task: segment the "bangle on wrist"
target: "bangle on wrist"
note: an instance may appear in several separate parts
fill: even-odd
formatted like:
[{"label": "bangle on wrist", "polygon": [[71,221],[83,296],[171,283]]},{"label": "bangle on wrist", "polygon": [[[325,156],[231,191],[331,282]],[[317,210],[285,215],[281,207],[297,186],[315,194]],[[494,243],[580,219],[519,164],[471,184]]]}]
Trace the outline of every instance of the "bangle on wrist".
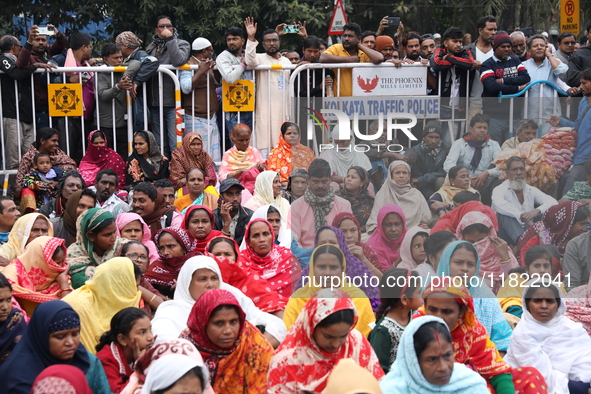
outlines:
[{"label": "bangle on wrist", "polygon": [[149,305],[156,297],[156,294],[153,294],[153,296],[148,302]]},{"label": "bangle on wrist", "polygon": [[501,263],[502,264],[506,264],[511,262],[512,260],[510,257],[506,260],[502,260]]}]

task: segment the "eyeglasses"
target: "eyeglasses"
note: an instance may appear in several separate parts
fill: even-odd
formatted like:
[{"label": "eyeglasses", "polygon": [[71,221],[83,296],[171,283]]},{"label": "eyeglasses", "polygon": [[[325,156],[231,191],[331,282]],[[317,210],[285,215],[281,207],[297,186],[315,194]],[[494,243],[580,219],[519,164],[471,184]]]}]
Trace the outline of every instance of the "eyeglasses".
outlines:
[{"label": "eyeglasses", "polygon": [[166,28],[171,28],[174,26],[171,24],[163,24],[156,26],[161,29]]},{"label": "eyeglasses", "polygon": [[146,261],[150,258],[146,255],[141,255],[134,253],[126,255],[130,260],[134,261],[141,260]]}]

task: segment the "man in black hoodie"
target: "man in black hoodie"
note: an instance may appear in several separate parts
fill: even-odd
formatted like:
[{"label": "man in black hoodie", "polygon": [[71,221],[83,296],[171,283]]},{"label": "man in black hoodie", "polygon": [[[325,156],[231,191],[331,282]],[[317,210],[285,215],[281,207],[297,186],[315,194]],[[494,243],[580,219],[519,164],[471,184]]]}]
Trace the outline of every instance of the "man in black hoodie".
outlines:
[{"label": "man in black hoodie", "polygon": [[[579,86],[580,82],[579,77],[580,72],[586,69],[591,68],[591,47],[587,46],[581,46],[581,48],[572,55],[569,60],[569,70],[565,82],[570,86]],[[591,23],[586,26],[586,37],[591,41]]]}]

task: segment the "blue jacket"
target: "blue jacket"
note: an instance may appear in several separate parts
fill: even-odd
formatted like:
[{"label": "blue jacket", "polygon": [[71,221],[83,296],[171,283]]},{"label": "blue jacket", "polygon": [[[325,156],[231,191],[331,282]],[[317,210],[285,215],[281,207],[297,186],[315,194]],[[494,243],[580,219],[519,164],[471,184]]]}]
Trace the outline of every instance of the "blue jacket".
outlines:
[{"label": "blue jacket", "polygon": [[588,98],[583,97],[578,108],[578,118],[573,122],[563,118],[561,118],[559,125],[561,127],[573,127],[578,134],[577,137],[577,144],[573,159],[573,165],[582,164],[591,158],[591,111],[587,110],[590,105]]}]

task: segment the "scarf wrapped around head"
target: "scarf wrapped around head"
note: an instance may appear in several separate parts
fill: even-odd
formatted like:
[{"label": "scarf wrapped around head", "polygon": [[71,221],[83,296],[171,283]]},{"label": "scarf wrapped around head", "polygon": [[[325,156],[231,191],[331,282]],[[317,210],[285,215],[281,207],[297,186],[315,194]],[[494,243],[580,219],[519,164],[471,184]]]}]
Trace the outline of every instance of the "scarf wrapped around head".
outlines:
[{"label": "scarf wrapped around head", "polygon": [[567,246],[562,244],[567,240],[567,238],[574,223],[574,219],[578,208],[585,205],[577,201],[569,200],[551,207],[542,215],[542,220],[537,222],[526,231],[518,240],[517,250],[523,251],[525,246],[529,240],[535,236],[539,238],[540,244],[551,244],[558,247],[560,254],[563,256]]},{"label": "scarf wrapped around head", "polygon": [[319,197],[313,194],[308,186],[305,191],[303,196],[306,203],[308,203],[313,208],[314,216],[315,228],[319,228],[328,224],[326,218],[326,217],[332,210],[334,203],[335,192],[331,185],[328,192],[324,197]]},{"label": "scarf wrapped around head", "polygon": [[78,368],[68,365],[59,365],[53,365],[45,369],[36,379],[31,390],[31,394],[93,394],[85,374]]},{"label": "scarf wrapped around head", "polygon": [[[125,163],[119,154],[115,151],[107,146],[107,138],[106,134],[99,130],[94,130],[89,135],[87,139],[88,143],[86,153],[80,162],[79,171],[88,186],[94,185],[96,176],[100,170],[108,168],[116,172],[118,179],[117,189],[122,191],[125,187]],[[105,140],[105,146],[97,146],[92,143],[94,136],[97,132],[102,133]]]},{"label": "scarf wrapped around head", "polygon": [[[377,218],[377,225],[375,230],[366,243],[373,248],[382,263],[382,267],[377,267],[383,272],[394,265],[395,261],[399,258],[400,248],[407,230],[406,225],[407,225],[405,215],[402,209],[398,206],[394,204],[386,204],[380,209]],[[395,240],[388,239],[383,229],[382,224],[386,217],[389,213],[395,213],[401,217],[403,229],[401,235]]]},{"label": "scarf wrapped around head", "polygon": [[401,262],[398,264],[397,268],[401,268],[413,270],[421,263],[417,263],[412,255],[412,243],[416,235],[420,235],[425,237],[429,237],[429,230],[416,226],[409,229],[405,235],[403,240],[401,244],[400,253]]},{"label": "scarf wrapped around head", "polygon": [[362,184],[358,192],[352,192],[343,187],[336,194],[350,202],[352,211],[359,220],[362,226],[364,226],[369,218],[374,204],[374,197],[369,194],[368,189],[370,181],[370,177],[367,171],[363,168],[359,166],[352,166],[349,170],[354,170],[358,175],[361,180]]},{"label": "scarf wrapped around head", "polygon": [[190,146],[195,140],[199,140],[203,144],[201,135],[197,133],[192,132],[186,134],[183,138],[182,146],[178,149],[172,152],[172,158],[170,166],[171,180],[178,181],[185,178],[187,173],[192,169],[197,168],[201,168],[206,174],[209,167],[212,165],[213,161],[211,157],[204,148],[201,151],[197,156],[191,150]]},{"label": "scarf wrapped around head", "polygon": [[142,42],[142,40],[137,37],[133,32],[129,31],[125,31],[121,33],[116,37],[116,44],[120,46],[124,46],[133,49],[135,49],[141,46]]},{"label": "scarf wrapped around head", "polygon": [[84,248],[87,252],[92,265],[99,265],[94,256],[94,245],[88,236],[88,233],[94,230],[106,220],[113,219],[114,224],[114,219],[112,213],[104,209],[98,208],[90,208],[81,215],[77,222],[77,237],[76,242],[82,244]]},{"label": "scarf wrapped around head", "polygon": [[[223,232],[213,229],[215,221],[213,212],[208,208],[204,206],[197,205],[193,205],[188,208],[185,214],[183,222],[181,228],[182,228],[188,231],[189,225],[189,221],[191,218],[194,211],[198,210],[202,210],[206,211],[211,219],[212,231],[203,239],[196,239],[196,244],[195,251],[199,254],[205,254],[208,243],[213,239],[219,236],[224,236]],[[191,235],[193,238],[194,236],[192,233]]]},{"label": "scarf wrapped around head", "polygon": [[466,189],[463,189],[458,187],[452,186],[451,182],[449,178],[449,173],[445,176],[445,180],[441,188],[436,192],[440,195],[443,202],[453,206],[453,199],[455,195],[462,191],[469,191],[476,194],[480,193],[475,189],[470,186]]},{"label": "scarf wrapped around head", "polygon": [[151,234],[156,234],[157,231],[162,229],[162,225],[161,220],[164,215],[171,211],[166,203],[164,195],[158,189],[153,212],[143,217],[145,223],[149,226]]},{"label": "scarf wrapped around head", "polygon": [[48,231],[47,236],[49,237],[53,237],[53,227],[48,218],[41,213],[30,213],[19,217],[14,224],[8,236],[8,242],[0,247],[0,255],[4,257],[9,261],[13,260],[24,252],[30,237],[32,228],[35,222],[40,219],[46,223]]},{"label": "scarf wrapped around head", "polygon": [[479,201],[469,201],[452,210],[437,221],[431,230],[431,234],[440,231],[448,231],[455,234],[458,226],[463,217],[468,213],[474,211],[481,212],[488,216],[493,224],[495,231],[499,231],[498,222],[495,211],[488,206],[484,205]]},{"label": "scarf wrapped around head", "polygon": [[485,140],[481,142],[477,142],[472,139],[472,135],[469,133],[465,133],[463,138],[467,143],[470,147],[474,148],[475,151],[470,163],[470,172],[473,173],[478,167],[481,161],[482,157],[482,150],[485,145],[490,139],[490,135],[487,134]]}]

